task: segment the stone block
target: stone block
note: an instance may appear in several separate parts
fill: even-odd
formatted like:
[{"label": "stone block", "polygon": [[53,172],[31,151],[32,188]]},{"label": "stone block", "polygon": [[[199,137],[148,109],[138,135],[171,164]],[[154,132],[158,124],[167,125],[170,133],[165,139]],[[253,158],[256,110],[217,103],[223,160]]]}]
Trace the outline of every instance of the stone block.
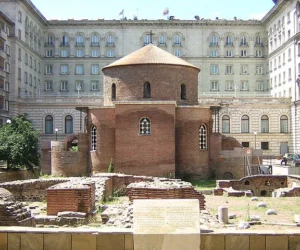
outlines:
[{"label": "stone block", "polygon": [[266,236],[252,235],[250,235],[250,250],[265,250],[266,238]]},{"label": "stone block", "polygon": [[71,234],[66,234],[62,233],[58,234],[53,234],[44,234],[44,250],[54,250],[52,249],[59,250],[71,250]]},{"label": "stone block", "polygon": [[134,250],[133,235],[131,234],[125,234],[125,250]]},{"label": "stone block", "polygon": [[213,250],[211,249],[225,250],[225,236],[221,235],[201,235],[201,245],[200,249],[203,250]]},{"label": "stone block", "polygon": [[300,236],[298,235],[296,236],[289,236],[289,244],[288,249],[291,250],[300,250]]},{"label": "stone block", "polygon": [[0,233],[0,249],[2,249],[6,250],[7,248],[7,233]]},{"label": "stone block", "polygon": [[72,250],[81,250],[83,249],[96,250],[96,240],[97,236],[92,234],[72,234]]},{"label": "stone block", "polygon": [[247,235],[226,235],[225,238],[225,250],[231,250],[235,249],[242,250],[249,250],[249,236]]},{"label": "stone block", "polygon": [[8,250],[20,250],[21,236],[21,234],[19,233],[8,233],[8,239],[7,237],[8,243]]},{"label": "stone block", "polygon": [[33,233],[22,233],[21,236],[21,246],[20,250],[30,250],[43,249],[43,234]]},{"label": "stone block", "polygon": [[124,250],[124,241],[125,235],[123,234],[99,234],[97,237],[97,250]]},{"label": "stone block", "polygon": [[266,250],[288,250],[288,236],[276,236],[278,235],[271,236],[267,235],[266,238]]}]

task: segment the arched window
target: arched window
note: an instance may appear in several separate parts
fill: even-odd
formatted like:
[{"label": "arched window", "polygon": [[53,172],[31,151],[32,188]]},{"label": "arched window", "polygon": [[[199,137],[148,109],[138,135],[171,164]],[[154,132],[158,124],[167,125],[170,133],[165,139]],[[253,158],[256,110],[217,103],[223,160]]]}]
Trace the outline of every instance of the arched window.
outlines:
[{"label": "arched window", "polygon": [[241,133],[249,133],[249,117],[247,115],[243,115],[241,119]]},{"label": "arched window", "polygon": [[222,118],[222,133],[230,133],[230,119],[228,115],[224,115]]},{"label": "arched window", "polygon": [[144,45],[147,45],[151,43],[151,35],[150,34],[146,34],[144,37]]},{"label": "arched window", "polygon": [[246,36],[242,36],[241,41],[241,45],[247,45],[247,40]]},{"label": "arched window", "polygon": [[261,117],[261,133],[269,133],[269,120],[268,116],[264,115]]},{"label": "arched window", "polygon": [[114,46],[114,41],[115,43],[114,39],[115,40],[113,35],[109,34],[107,37],[106,42],[107,46]]},{"label": "arched window", "polygon": [[97,149],[97,130],[95,126],[92,126],[91,131],[91,148],[93,151]]},{"label": "arched window", "polygon": [[255,45],[260,46],[262,45],[262,38],[260,36],[256,36],[255,41]]},{"label": "arched window", "polygon": [[144,98],[151,98],[151,86],[149,82],[145,82],[144,85]]},{"label": "arched window", "polygon": [[173,44],[176,45],[180,46],[181,44],[181,36],[178,34],[174,36],[173,39]]},{"label": "arched window", "polygon": [[73,133],[73,117],[71,115],[67,115],[65,118],[65,132],[66,134],[70,134]]},{"label": "arched window", "polygon": [[212,35],[210,39],[210,45],[213,46],[217,46],[218,44],[218,37],[216,35]]},{"label": "arched window", "polygon": [[288,117],[286,115],[282,115],[280,118],[280,133],[288,133]]},{"label": "arched window", "polygon": [[181,100],[186,100],[186,85],[185,84],[181,84]]},{"label": "arched window", "polygon": [[67,35],[63,35],[62,38],[61,42],[61,46],[69,46],[69,37]]},{"label": "arched window", "polygon": [[112,101],[115,101],[116,99],[116,87],[115,83],[112,84],[112,88],[111,97]]},{"label": "arched window", "polygon": [[91,36],[91,46],[99,46],[99,36],[95,34]]},{"label": "arched window", "polygon": [[46,40],[46,45],[51,46],[55,45],[54,44],[54,39],[52,35],[47,35]]},{"label": "arched window", "polygon": [[150,135],[151,131],[151,126],[150,119],[145,117],[144,117],[140,119],[140,135]]},{"label": "arched window", "polygon": [[199,148],[202,150],[206,150],[207,148],[207,130],[205,125],[201,125],[199,131]]},{"label": "arched window", "polygon": [[162,45],[166,45],[166,36],[163,34],[162,33],[159,37],[159,45],[164,46]]},{"label": "arched window", "polygon": [[77,35],[76,38],[76,46],[83,46],[84,44],[84,39],[83,35]]},{"label": "arched window", "polygon": [[53,117],[51,115],[47,115],[45,118],[45,133],[48,134],[53,134]]},{"label": "arched window", "polygon": [[229,46],[233,45],[233,40],[232,36],[228,35],[227,37],[226,35],[226,45],[231,45]]}]

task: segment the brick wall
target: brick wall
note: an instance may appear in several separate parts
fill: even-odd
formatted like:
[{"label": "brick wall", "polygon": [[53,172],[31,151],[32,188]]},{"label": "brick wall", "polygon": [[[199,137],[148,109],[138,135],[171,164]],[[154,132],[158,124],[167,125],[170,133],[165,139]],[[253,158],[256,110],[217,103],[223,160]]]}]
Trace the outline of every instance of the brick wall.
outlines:
[{"label": "brick wall", "polygon": [[18,181],[4,183],[0,184],[0,187],[4,188],[10,191],[14,196],[16,200],[21,201],[42,201],[46,200],[46,189],[50,187],[59,183],[67,182],[70,180],[68,179],[38,179],[34,180]]},{"label": "brick wall", "polygon": [[[112,105],[111,98],[112,83],[116,83],[116,101],[128,101],[145,100],[143,97],[143,90],[145,81],[151,83],[151,100],[172,100],[177,102],[178,104],[185,103],[192,105],[198,105],[198,76],[199,70],[195,68],[181,66],[169,65],[163,64],[165,65],[136,65],[116,67],[104,69],[104,106]],[[186,84],[186,101],[181,101],[181,85],[182,83]]]},{"label": "brick wall", "polygon": [[40,164],[41,168],[41,172],[44,176],[45,174],[50,175],[51,173],[51,141],[42,141],[43,142],[40,142],[41,155]]},{"label": "brick wall", "polygon": [[47,189],[47,215],[57,215],[58,212],[68,211],[83,212],[88,214],[93,212],[95,207],[95,187],[94,183],[83,185],[86,187],[70,188],[61,188],[54,186]]},{"label": "brick wall", "polygon": [[78,134],[78,146],[79,152],[68,151],[70,150],[66,147],[67,143],[63,141],[62,142],[58,141],[52,141],[51,144],[51,174],[58,176],[84,176],[88,175],[88,153],[89,143],[87,134]]},{"label": "brick wall", "polygon": [[201,179],[206,179],[211,176],[210,167],[210,153],[211,149],[209,146],[211,141],[208,141],[208,150],[200,150],[199,145],[199,133],[200,125],[202,124],[206,125],[207,131],[207,138],[210,138],[211,132],[211,111],[209,108],[191,107],[177,107],[176,110],[176,131],[175,129],[176,137],[176,177],[186,179],[186,178]]},{"label": "brick wall", "polygon": [[26,170],[19,170],[15,171],[10,171],[0,172],[0,183],[9,182],[17,180],[22,180],[33,179],[38,178],[38,174],[35,174]]}]

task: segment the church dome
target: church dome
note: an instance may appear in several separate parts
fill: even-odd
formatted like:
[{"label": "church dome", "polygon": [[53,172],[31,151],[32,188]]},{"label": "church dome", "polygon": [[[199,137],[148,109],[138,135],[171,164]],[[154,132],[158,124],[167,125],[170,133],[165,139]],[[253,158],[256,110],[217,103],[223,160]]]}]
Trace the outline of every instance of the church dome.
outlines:
[{"label": "church dome", "polygon": [[103,68],[104,69],[114,67],[133,65],[139,65],[152,64],[152,65],[156,64],[175,65],[191,67],[200,70],[199,68],[163,50],[152,44],[150,44],[114,62]]}]

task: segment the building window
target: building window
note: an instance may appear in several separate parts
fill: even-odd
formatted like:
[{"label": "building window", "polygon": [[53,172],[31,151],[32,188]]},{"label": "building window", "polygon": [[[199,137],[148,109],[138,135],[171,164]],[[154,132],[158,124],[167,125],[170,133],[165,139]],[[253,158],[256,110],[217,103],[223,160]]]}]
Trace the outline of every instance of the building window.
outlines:
[{"label": "building window", "polygon": [[53,57],[54,55],[53,50],[46,50],[45,52],[45,56],[48,57]]},{"label": "building window", "polygon": [[234,82],[232,81],[226,81],[225,84],[225,90],[228,91],[233,91],[234,89]]},{"label": "building window", "polygon": [[248,81],[241,81],[241,85],[240,90],[243,91],[248,91],[249,90],[249,86]]},{"label": "building window", "polygon": [[247,148],[249,148],[250,143],[248,142],[242,142],[242,147]]},{"label": "building window", "polygon": [[106,41],[106,45],[109,46],[114,46],[115,44],[115,40],[113,35],[109,34],[107,37]]},{"label": "building window", "polygon": [[218,66],[219,65],[211,65],[211,74],[218,74],[219,73]]},{"label": "building window", "polygon": [[174,55],[178,57],[182,56],[181,55],[181,51],[179,49],[175,49],[174,51]]},{"label": "building window", "polygon": [[107,57],[114,57],[114,50],[107,50],[107,54],[106,52]]},{"label": "building window", "polygon": [[84,55],[84,51],[80,49],[77,49],[76,52],[76,57],[83,57]]},{"label": "building window", "polygon": [[[263,91],[264,87],[263,89],[263,81],[256,81],[256,90],[261,91]],[[275,80],[275,85],[276,83],[276,78]]]},{"label": "building window", "polygon": [[151,41],[151,37],[150,34],[146,34],[144,37],[144,46],[149,44],[153,41]]},{"label": "building window", "polygon": [[256,36],[255,41],[255,45],[258,46],[262,46],[262,38],[260,36]]},{"label": "building window", "polygon": [[45,89],[46,91],[53,90],[52,81],[45,81]]},{"label": "building window", "polygon": [[243,115],[241,119],[241,133],[249,133],[249,117],[247,115]]},{"label": "building window", "polygon": [[248,65],[241,65],[241,74],[248,74]]},{"label": "building window", "polygon": [[76,38],[76,46],[84,46],[84,37],[81,35],[77,35]]},{"label": "building window", "polygon": [[173,45],[178,46],[182,45],[181,44],[181,36],[177,34],[177,36],[176,34],[173,38]]},{"label": "building window", "polygon": [[269,120],[268,116],[264,115],[261,117],[261,133],[269,133]]},{"label": "building window", "polygon": [[69,46],[69,37],[67,35],[63,35],[62,38],[61,42],[61,46]]},{"label": "building window", "polygon": [[27,85],[28,81],[28,73],[26,72],[24,72],[24,81]]},{"label": "building window", "polygon": [[140,135],[150,135],[151,131],[151,124],[149,119],[144,117],[140,119]]},{"label": "building window", "polygon": [[[18,60],[20,60],[21,62],[22,58],[21,48],[18,48]],[[6,45],[6,54],[9,55],[10,55],[10,49],[9,45]]]},{"label": "building window", "polygon": [[268,150],[269,148],[269,142],[261,142],[261,149],[264,150]]},{"label": "building window", "polygon": [[18,39],[21,40],[22,38],[22,34],[20,29],[18,29]]},{"label": "building window", "polygon": [[91,56],[94,57],[99,57],[99,49],[93,49],[91,52]]},{"label": "building window", "polygon": [[225,73],[228,74],[233,74],[233,66],[231,65],[226,65],[225,69]]},{"label": "building window", "polygon": [[91,46],[99,46],[99,36],[94,34],[93,36],[92,34],[91,41]]},{"label": "building window", "polygon": [[97,81],[91,81],[91,90],[94,91],[98,91],[99,90],[99,86],[98,88],[99,85],[99,82]]},{"label": "building window", "polygon": [[212,57],[217,57],[218,55],[217,50],[211,50],[210,55]]},{"label": "building window", "polygon": [[60,84],[60,91],[67,91],[68,89],[68,81],[61,81]]},{"label": "building window", "polygon": [[151,86],[149,82],[145,82],[144,85],[144,98],[151,98]]},{"label": "building window", "polygon": [[224,115],[222,118],[222,133],[230,133],[230,119],[228,115]]},{"label": "building window", "polygon": [[68,65],[61,65],[61,74],[68,74],[69,70],[68,72]]},{"label": "building window", "polygon": [[75,91],[84,91],[84,86],[83,81],[75,81]]},{"label": "building window", "polygon": [[257,57],[262,57],[263,53],[262,55],[262,50],[256,50],[255,55]]},{"label": "building window", "polygon": [[256,65],[256,74],[263,74],[263,66],[261,65]]},{"label": "building window", "polygon": [[114,83],[112,84],[112,88],[111,97],[112,101],[115,101],[116,99],[116,84]]},{"label": "building window", "polygon": [[67,115],[65,118],[65,132],[66,134],[70,134],[73,133],[73,117],[71,115]]},{"label": "building window", "polygon": [[214,91],[218,91],[219,87],[218,81],[211,81],[211,89],[210,90]]},{"label": "building window", "polygon": [[22,14],[19,10],[18,15],[18,21],[21,22],[22,22]]},{"label": "building window", "polygon": [[247,57],[247,50],[241,50],[241,57]]},{"label": "building window", "polygon": [[47,115],[45,118],[45,133],[48,134],[53,134],[53,117],[51,115]]},{"label": "building window", "polygon": [[91,147],[92,151],[95,151],[97,148],[97,130],[95,126],[92,126],[91,131]]},{"label": "building window", "polygon": [[231,50],[226,50],[226,57],[232,57],[233,55],[233,51]]},{"label": "building window", "polygon": [[48,75],[49,74],[53,74],[53,66],[51,65],[46,65],[46,74]]},{"label": "building window", "polygon": [[286,115],[282,115],[280,118],[280,133],[288,133],[288,117]]},{"label": "building window", "polygon": [[247,44],[247,40],[246,36],[242,36],[241,40],[241,44],[239,45],[246,46]]},{"label": "building window", "polygon": [[75,70],[75,74],[78,75],[83,75],[84,73],[84,66],[82,65],[76,65]]},{"label": "building window", "polygon": [[99,65],[98,64],[95,64],[91,65],[91,74],[99,74]]},{"label": "building window", "polygon": [[186,100],[186,85],[185,84],[181,84],[181,100]]},{"label": "building window", "polygon": [[218,37],[215,35],[211,35],[210,40],[210,46],[218,46]]},{"label": "building window", "polygon": [[207,148],[207,130],[205,125],[201,125],[199,131],[199,146],[200,150],[206,150]]},{"label": "building window", "polygon": [[54,41],[53,36],[49,35],[47,36],[46,37],[46,41],[45,45],[48,46],[53,46],[53,39]]},{"label": "building window", "polygon": [[225,46],[226,45],[227,46],[233,46],[233,40],[232,36],[228,35],[230,36],[226,36]]},{"label": "building window", "polygon": [[68,57],[69,55],[69,53],[68,49],[63,49],[59,52],[61,52],[61,57]]},{"label": "building window", "polygon": [[159,42],[157,43],[161,46],[166,46],[166,36],[163,34],[162,33],[159,37]]}]

